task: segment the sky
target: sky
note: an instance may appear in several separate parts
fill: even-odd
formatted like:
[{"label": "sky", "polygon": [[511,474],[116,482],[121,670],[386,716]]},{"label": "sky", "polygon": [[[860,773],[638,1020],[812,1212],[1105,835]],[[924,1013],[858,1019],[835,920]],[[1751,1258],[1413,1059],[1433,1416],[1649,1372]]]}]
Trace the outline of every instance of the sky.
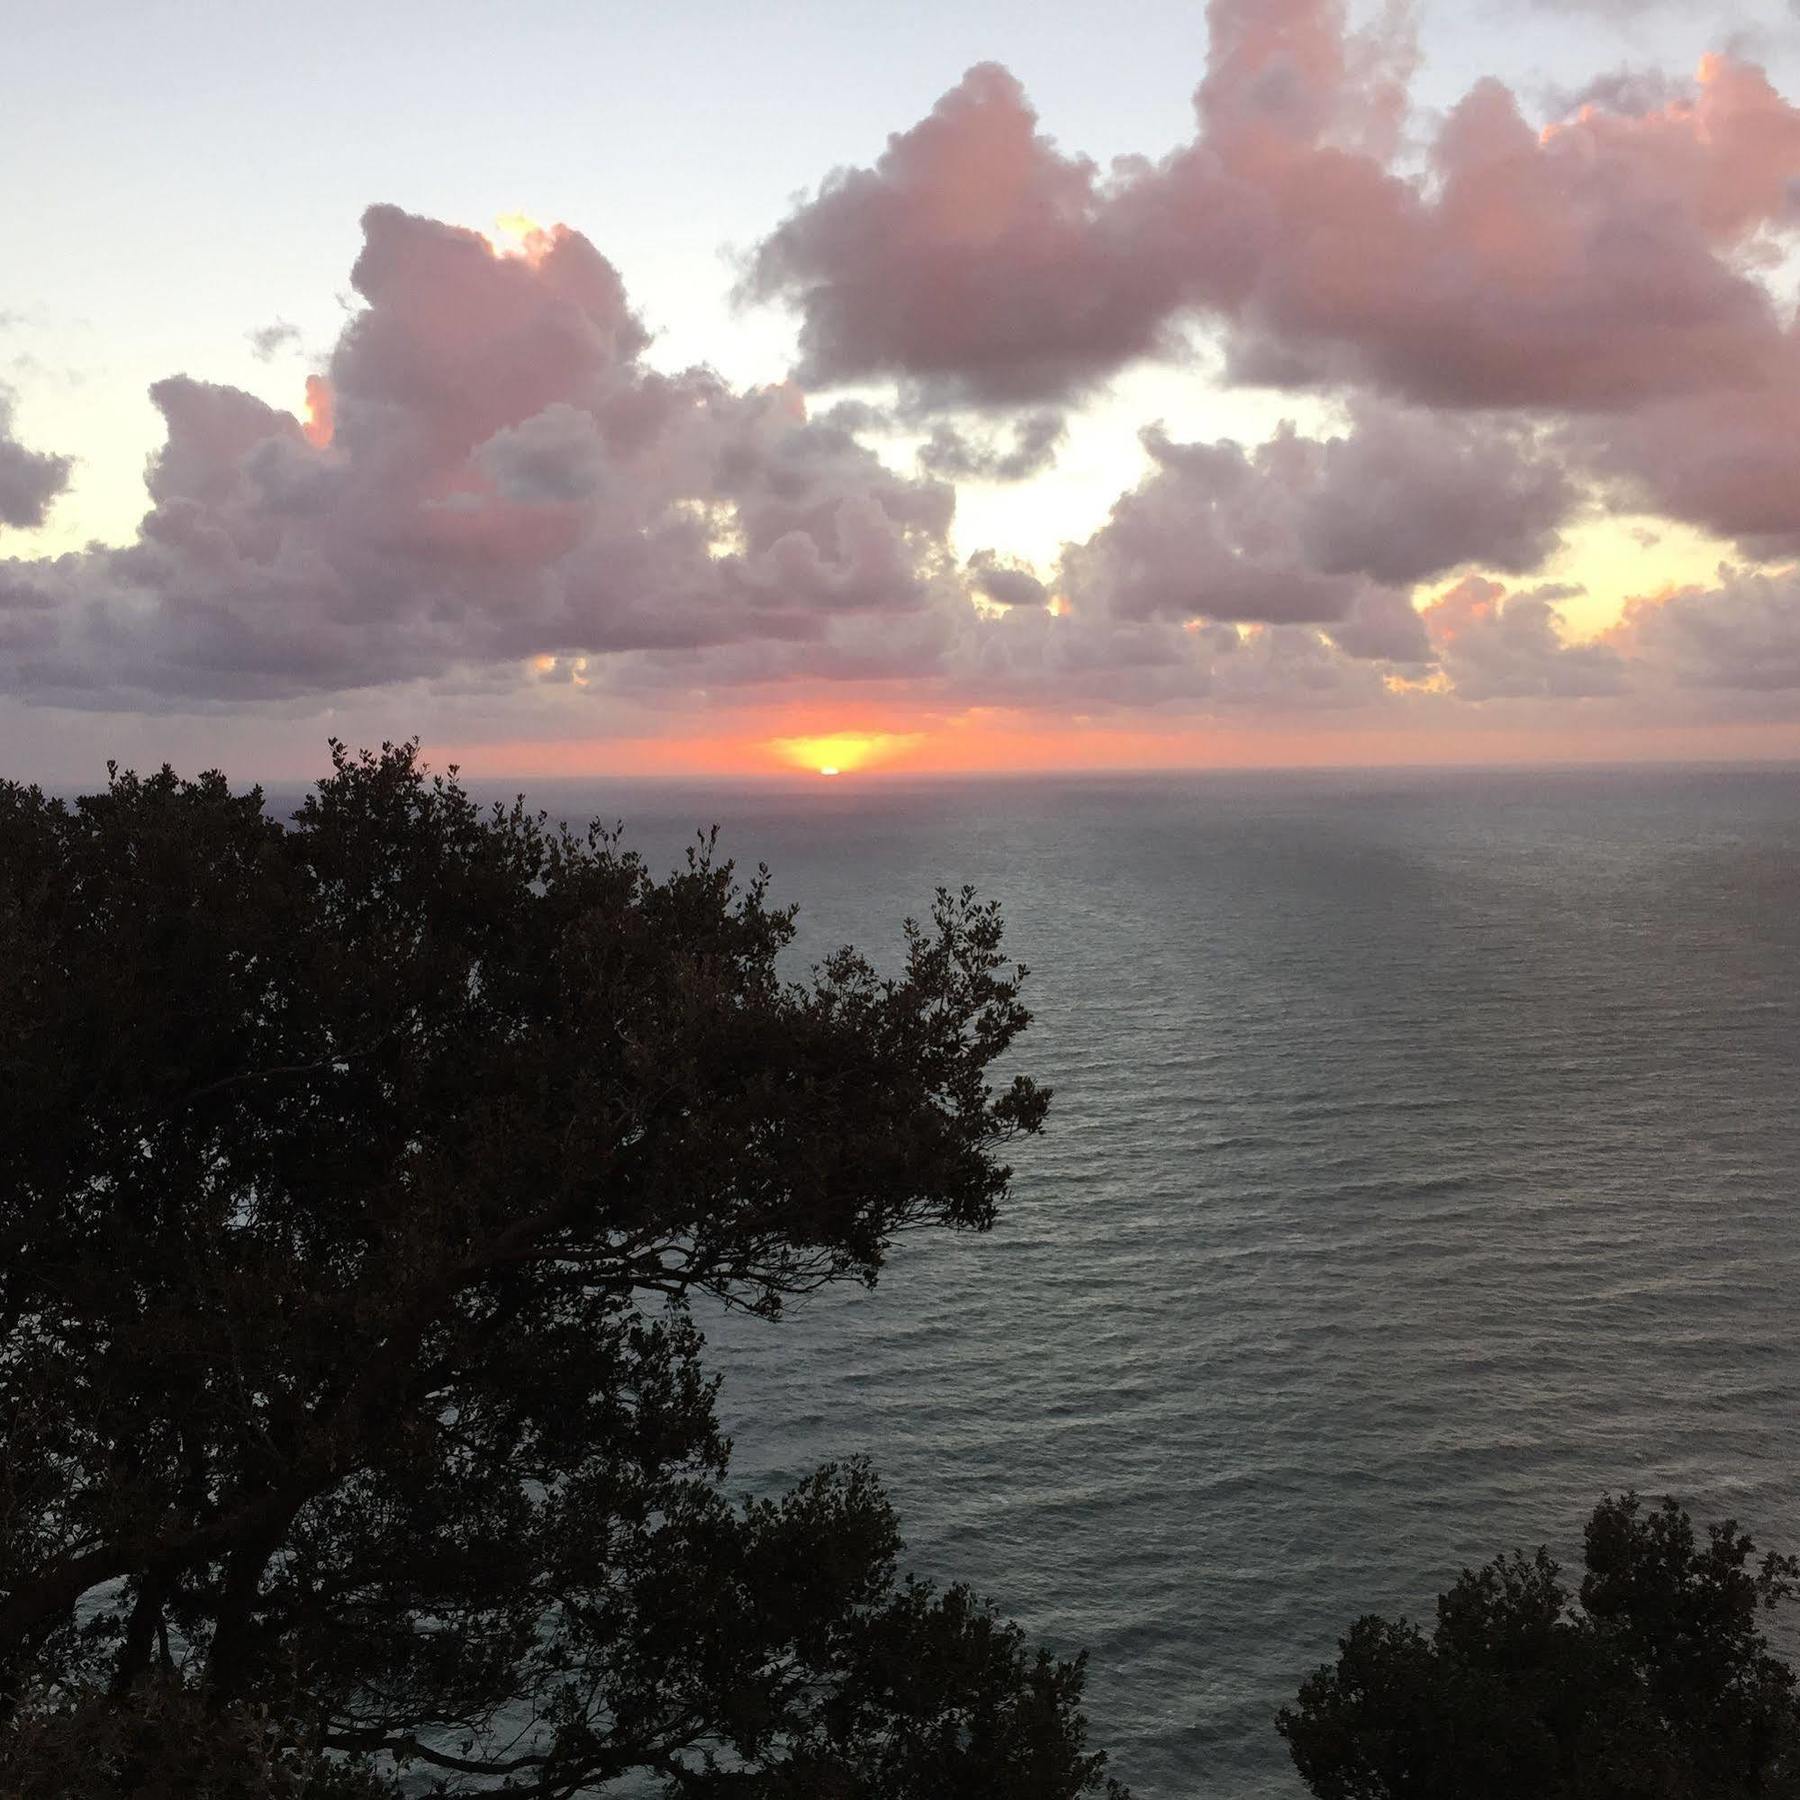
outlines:
[{"label": "sky", "polygon": [[486,775],[920,774],[928,771],[1800,757],[1800,107],[1800,16],[1791,0],[1730,4],[1212,0],[1212,5],[962,4],[316,4],[305,8],[72,0],[11,22],[3,60],[0,306],[0,775],[90,782],[109,758],[285,780],[318,772],[327,742],[421,737],[431,757]]}]

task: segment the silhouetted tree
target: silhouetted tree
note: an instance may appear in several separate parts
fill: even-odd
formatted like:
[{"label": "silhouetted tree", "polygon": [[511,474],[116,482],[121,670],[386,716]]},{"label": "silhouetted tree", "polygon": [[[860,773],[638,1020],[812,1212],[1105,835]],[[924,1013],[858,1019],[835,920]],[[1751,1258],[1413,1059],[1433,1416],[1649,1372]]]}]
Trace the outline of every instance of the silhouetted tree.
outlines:
[{"label": "silhouetted tree", "polygon": [[1547,1553],[1515,1554],[1463,1575],[1438,1602],[1435,1630],[1365,1616],[1341,1642],[1339,1659],[1311,1675],[1277,1723],[1303,1779],[1324,1800],[1721,1800],[1800,1794],[1800,1720],[1793,1672],[1769,1650],[1758,1615],[1795,1595],[1800,1564],[1774,1553],[1753,1564],[1754,1544],[1730,1521],[1711,1527],[1703,1545],[1675,1500],[1650,1510],[1629,1495],[1601,1502],[1585,1530],[1586,1571],[1576,1604]]},{"label": "silhouetted tree", "polygon": [[896,1234],[923,1226],[986,1228],[1007,1188],[1006,1140],[1039,1129],[1048,1096],[1022,1076],[996,1092],[986,1076],[1028,1020],[994,906],[945,894],[889,979],[847,950],[797,984],[776,971],[792,920],[703,845],[661,881],[603,831],[576,835],[518,807],[484,812],[403,746],[353,758],[334,744],[334,771],[285,830],[220,776],[124,775],[72,807],[11,784],[0,800],[0,1792],[331,1796],[390,1791],[586,1795],[628,1776],[677,1796],[1069,1796],[1115,1790],[1084,1743],[1081,1661],[1057,1661],[968,1595],[898,1581],[895,1519],[865,1467],[825,1467],[782,1498],[734,1503],[688,1298],[697,1291],[763,1313],[839,1277],[872,1283]]}]

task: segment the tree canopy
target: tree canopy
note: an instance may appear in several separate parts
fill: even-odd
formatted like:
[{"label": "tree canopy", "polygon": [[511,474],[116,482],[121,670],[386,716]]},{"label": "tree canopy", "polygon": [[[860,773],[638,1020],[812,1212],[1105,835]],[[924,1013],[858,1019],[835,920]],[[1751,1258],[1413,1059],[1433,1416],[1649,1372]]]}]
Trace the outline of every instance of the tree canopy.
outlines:
[{"label": "tree canopy", "polygon": [[1800,1717],[1793,1671],[1770,1650],[1758,1618],[1796,1595],[1800,1564],[1773,1552],[1755,1561],[1753,1541],[1731,1521],[1711,1526],[1702,1542],[1686,1512],[1672,1498],[1651,1509],[1629,1494],[1601,1502],[1585,1530],[1585,1572],[1576,1597],[1545,1550],[1501,1558],[1463,1576],[1439,1599],[1434,1630],[1368,1615],[1351,1626],[1335,1663],[1316,1670],[1277,1721],[1301,1776],[1322,1800],[1740,1800],[1800,1796]]},{"label": "tree canopy", "polygon": [[895,1518],[866,1466],[827,1466],[784,1495],[734,1501],[691,1295],[778,1315],[785,1301],[839,1278],[873,1283],[896,1236],[923,1227],[986,1228],[1008,1189],[1007,1142],[1041,1126],[1047,1093],[991,1074],[1029,1019],[993,904],[945,893],[888,976],[848,949],[797,982],[776,967],[794,923],[704,841],[665,879],[603,831],[573,832],[519,806],[484,810],[404,744],[354,756],[333,745],[334,770],[287,826],[220,776],[122,775],[74,805],[0,783],[0,1790],[25,1794],[607,1793],[892,1799],[1118,1794],[1084,1740],[1081,1661],[1053,1658],[970,1594],[900,1579]]}]

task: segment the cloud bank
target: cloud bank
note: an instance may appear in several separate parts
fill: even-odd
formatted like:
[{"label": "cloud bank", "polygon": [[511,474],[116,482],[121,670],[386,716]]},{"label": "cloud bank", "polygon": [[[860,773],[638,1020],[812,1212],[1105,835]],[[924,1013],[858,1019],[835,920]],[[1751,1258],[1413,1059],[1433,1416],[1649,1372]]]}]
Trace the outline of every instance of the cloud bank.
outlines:
[{"label": "cloud bank", "polygon": [[[1193,137],[1166,157],[1099,164],[1057,146],[1006,69],[980,65],[867,167],[834,172],[749,254],[739,297],[793,311],[799,359],[787,383],[742,391],[707,369],[659,370],[620,274],[581,232],[560,224],[501,249],[479,233],[377,204],[364,215],[353,313],[295,411],[182,374],[151,389],[165,428],[134,541],[66,556],[0,561],[0,693],[34,704],[144,711],[302,703],[413,682],[491,694],[554,684],[690,710],[720,693],[900,691],[934,707],[1430,710],[1532,701],[1582,707],[1800,705],[1800,420],[1800,351],[1784,262],[1800,219],[1800,116],[1746,60],[1708,57],[1693,80],[1600,80],[1538,125],[1491,79],[1432,121],[1409,110],[1410,46],[1398,22],[1355,36],[1329,0],[1213,0],[1211,60],[1196,92]],[[1135,363],[1191,359],[1199,345],[1227,381],[1295,391],[1334,422],[1251,442],[1179,439],[1146,420],[1141,471],[1096,530],[1032,565],[954,541],[957,484],[1030,482],[1054,463],[1079,405]],[[1574,525],[1612,510],[1691,523],[1738,546],[1714,585],[1639,598],[1601,640],[1575,639],[1563,590],[1541,578]],[[35,527],[69,477],[68,460],[17,444],[0,395],[0,523]],[[269,357],[295,347],[291,327],[251,334]]]}]

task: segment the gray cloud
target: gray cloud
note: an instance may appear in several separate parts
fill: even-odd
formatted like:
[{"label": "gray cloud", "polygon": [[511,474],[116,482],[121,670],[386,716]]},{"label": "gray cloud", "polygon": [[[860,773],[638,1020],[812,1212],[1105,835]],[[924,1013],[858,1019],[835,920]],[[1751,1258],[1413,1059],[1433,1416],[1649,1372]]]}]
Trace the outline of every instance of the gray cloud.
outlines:
[{"label": "gray cloud", "polygon": [[279,319],[269,325],[249,331],[246,335],[257,358],[268,363],[285,350],[299,350],[301,334],[298,327]]},{"label": "gray cloud", "polygon": [[1690,589],[1633,605],[1614,636],[1645,672],[1679,687],[1749,693],[1800,695],[1800,572],[1790,569],[1776,575],[1745,571],[1724,571],[1718,588]]},{"label": "gray cloud", "polygon": [[31,450],[17,441],[12,430],[14,399],[6,389],[0,386],[0,524],[26,530],[42,525],[54,500],[67,488],[73,469],[73,458]]},{"label": "gray cloud", "polygon": [[1553,587],[1510,593],[1499,583],[1468,576],[1424,609],[1423,615],[1445,676],[1457,697],[1472,701],[1553,697],[1572,698],[1618,694],[1627,683],[1625,659],[1609,643],[1568,644],[1556,602],[1570,591]]},{"label": "gray cloud", "polygon": [[498,431],[475,450],[472,461],[490,478],[502,499],[528,504],[572,504],[595,500],[603,489],[607,459],[606,445],[593,415],[564,402],[555,402],[531,418]]},{"label": "gray cloud", "polygon": [[[1341,641],[1375,654],[1419,655],[1417,629],[1404,626],[1405,591],[1417,583],[1470,564],[1521,571],[1537,566],[1559,543],[1557,527],[1576,502],[1565,473],[1518,430],[1363,403],[1356,407],[1345,435],[1315,440],[1285,426],[1269,441],[1248,451],[1235,443],[1181,444],[1153,428],[1143,438],[1156,466],[1139,486],[1119,499],[1105,527],[1064,556],[1063,583],[1075,602],[1129,617],[1329,624],[1344,627]],[[1371,588],[1393,591],[1386,601],[1369,594]]]},{"label": "gray cloud", "polygon": [[1050,597],[1045,585],[1028,567],[1000,560],[992,550],[981,550],[970,557],[967,567],[971,588],[986,599],[1000,606],[1044,606]]},{"label": "gray cloud", "polygon": [[962,432],[945,420],[936,423],[917,456],[922,469],[930,475],[951,481],[976,480],[998,482],[1015,482],[1027,479],[1051,467],[1068,430],[1062,413],[1040,409],[1014,421],[1010,446],[1002,446],[991,434]]},{"label": "gray cloud", "polygon": [[1612,480],[1619,505],[1683,520],[1738,542],[1754,558],[1800,554],[1800,336],[1792,331],[1761,381],[1673,397],[1645,407],[1621,420],[1593,420],[1565,428],[1564,453]]}]

